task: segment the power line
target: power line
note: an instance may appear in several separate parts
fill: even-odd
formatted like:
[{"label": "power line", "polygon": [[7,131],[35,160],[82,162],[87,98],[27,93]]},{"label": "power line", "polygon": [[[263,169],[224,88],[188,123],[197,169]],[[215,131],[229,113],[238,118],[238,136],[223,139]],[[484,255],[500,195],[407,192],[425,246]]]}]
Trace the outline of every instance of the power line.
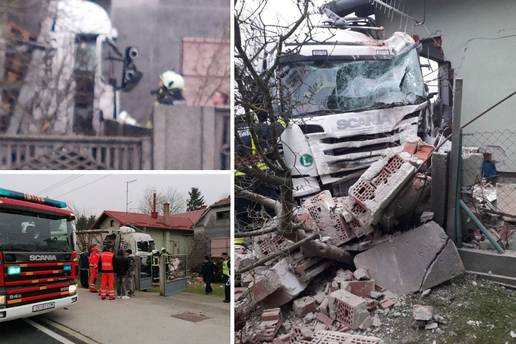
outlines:
[{"label": "power line", "polygon": [[47,192],[51,190],[60,186],[63,186],[85,175],[70,175],[66,177],[65,178],[54,183],[37,192],[36,194],[42,194]]},{"label": "power line", "polygon": [[76,191],[90,185],[95,183],[112,175],[104,175],[90,182],[76,188],[68,191],[57,196],[54,197],[61,197],[68,194]]}]

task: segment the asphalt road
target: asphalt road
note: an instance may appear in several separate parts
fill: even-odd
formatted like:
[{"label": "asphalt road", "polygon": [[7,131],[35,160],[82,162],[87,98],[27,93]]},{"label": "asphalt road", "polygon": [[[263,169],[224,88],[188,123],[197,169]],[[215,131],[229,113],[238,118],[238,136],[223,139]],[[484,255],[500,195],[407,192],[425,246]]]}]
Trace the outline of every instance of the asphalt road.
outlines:
[{"label": "asphalt road", "polygon": [[49,344],[68,344],[83,343],[67,335],[63,336],[63,333],[59,334],[55,330],[50,328],[37,317],[28,319],[22,319],[5,322],[0,323],[0,331],[1,337],[0,342],[7,344],[24,344],[28,343]]}]

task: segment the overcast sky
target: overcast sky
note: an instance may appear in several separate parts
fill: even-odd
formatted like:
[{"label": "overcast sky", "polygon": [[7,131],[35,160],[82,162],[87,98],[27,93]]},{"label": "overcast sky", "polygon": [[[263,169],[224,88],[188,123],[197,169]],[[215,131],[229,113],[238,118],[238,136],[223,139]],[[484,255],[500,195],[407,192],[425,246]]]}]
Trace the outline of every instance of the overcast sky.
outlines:
[{"label": "overcast sky", "polygon": [[0,188],[44,196],[64,201],[73,206],[78,211],[86,214],[99,216],[103,210],[114,210],[125,211],[126,197],[126,181],[137,180],[129,185],[129,198],[131,210],[136,212],[145,189],[149,187],[165,191],[171,188],[182,194],[187,200],[188,192],[192,186],[200,188],[207,205],[212,203],[230,194],[230,181],[231,175],[225,174],[120,174],[83,174],[79,173],[69,174],[23,174],[23,172],[16,172],[16,174],[0,174]]}]

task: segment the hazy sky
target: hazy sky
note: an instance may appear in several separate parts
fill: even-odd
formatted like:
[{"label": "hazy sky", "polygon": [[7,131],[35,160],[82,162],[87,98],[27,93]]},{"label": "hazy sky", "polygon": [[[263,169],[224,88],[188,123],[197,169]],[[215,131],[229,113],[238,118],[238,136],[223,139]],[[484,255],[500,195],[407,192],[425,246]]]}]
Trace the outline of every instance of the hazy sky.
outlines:
[{"label": "hazy sky", "polygon": [[230,181],[231,175],[225,174],[114,174],[105,173],[99,174],[70,173],[60,174],[23,174],[23,172],[17,172],[12,174],[0,174],[0,188],[44,196],[64,201],[73,206],[78,211],[86,214],[99,216],[103,210],[114,210],[125,211],[126,197],[126,181],[137,180],[129,185],[129,192],[130,210],[136,212],[145,189],[149,187],[165,191],[171,188],[184,195],[185,200],[192,185],[201,190],[207,205],[230,194]]}]

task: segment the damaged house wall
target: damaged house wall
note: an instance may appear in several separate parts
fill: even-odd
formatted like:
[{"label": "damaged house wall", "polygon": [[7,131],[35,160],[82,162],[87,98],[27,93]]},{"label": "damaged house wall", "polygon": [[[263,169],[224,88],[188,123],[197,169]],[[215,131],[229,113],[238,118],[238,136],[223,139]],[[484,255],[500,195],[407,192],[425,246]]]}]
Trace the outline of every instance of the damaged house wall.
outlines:
[{"label": "damaged house wall", "polygon": [[[400,15],[394,14],[392,18],[381,11],[375,15],[379,24],[385,27],[386,37],[399,30],[424,38],[441,35],[445,58],[450,61],[455,73],[454,78],[462,78],[464,82],[461,120],[464,125],[476,115],[512,92],[516,89],[516,80],[510,71],[516,57],[516,29],[513,24],[516,13],[516,5],[510,0],[476,1],[472,0],[462,1],[432,0],[426,2],[426,16],[424,25],[417,26],[410,22],[405,27],[405,20],[400,26]],[[516,124],[512,119],[513,115],[512,109],[516,106],[516,98],[512,98],[492,111],[489,117],[494,120],[473,122],[464,132],[468,132],[496,130],[501,128],[515,130]],[[423,18],[425,0],[402,0],[406,12],[418,18]]]}]

